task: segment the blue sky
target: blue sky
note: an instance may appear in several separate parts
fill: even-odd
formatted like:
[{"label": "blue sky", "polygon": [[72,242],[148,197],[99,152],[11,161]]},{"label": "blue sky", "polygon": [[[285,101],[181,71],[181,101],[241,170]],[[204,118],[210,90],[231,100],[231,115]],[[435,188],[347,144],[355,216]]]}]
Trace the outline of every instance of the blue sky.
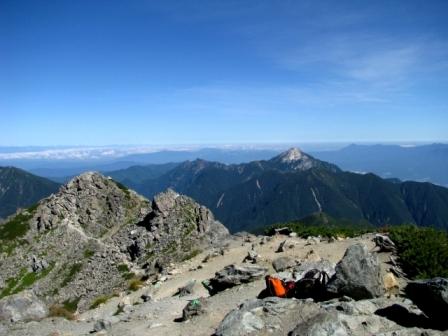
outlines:
[{"label": "blue sky", "polygon": [[0,145],[60,145],[248,143],[397,141],[448,141],[448,1],[287,1],[244,0],[236,1],[62,0],[0,0]]}]

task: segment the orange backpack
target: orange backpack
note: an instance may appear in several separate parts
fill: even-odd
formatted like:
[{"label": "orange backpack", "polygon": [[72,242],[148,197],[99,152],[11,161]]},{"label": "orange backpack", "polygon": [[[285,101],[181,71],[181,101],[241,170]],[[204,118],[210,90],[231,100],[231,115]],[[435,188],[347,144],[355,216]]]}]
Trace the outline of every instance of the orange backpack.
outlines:
[{"label": "orange backpack", "polygon": [[291,297],[294,295],[294,289],[295,285],[294,281],[285,282],[278,278],[267,275],[265,278],[267,288],[270,295],[280,297],[280,298]]}]

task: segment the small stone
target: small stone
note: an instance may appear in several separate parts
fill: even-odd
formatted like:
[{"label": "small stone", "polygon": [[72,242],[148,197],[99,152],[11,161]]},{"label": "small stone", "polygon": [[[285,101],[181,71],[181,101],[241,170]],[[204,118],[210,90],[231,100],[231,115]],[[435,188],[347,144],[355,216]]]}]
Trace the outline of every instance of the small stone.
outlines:
[{"label": "small stone", "polygon": [[253,250],[249,250],[247,256],[244,258],[243,262],[256,263],[259,256],[257,252],[256,251],[252,249]]},{"label": "small stone", "polygon": [[184,308],[182,314],[182,321],[186,321],[190,319],[194,316],[197,316],[202,314],[205,313],[206,309],[206,302],[204,298],[200,298],[190,301]]}]

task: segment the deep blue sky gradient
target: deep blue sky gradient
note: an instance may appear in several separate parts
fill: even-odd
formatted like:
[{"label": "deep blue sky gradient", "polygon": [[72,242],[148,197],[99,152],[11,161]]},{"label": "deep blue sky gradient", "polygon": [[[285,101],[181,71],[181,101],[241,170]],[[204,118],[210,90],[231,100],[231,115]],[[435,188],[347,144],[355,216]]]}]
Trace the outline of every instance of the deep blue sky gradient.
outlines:
[{"label": "deep blue sky gradient", "polygon": [[366,141],[448,141],[448,1],[288,1],[242,0],[238,1],[60,0],[0,0],[0,145],[68,145],[157,144]]}]

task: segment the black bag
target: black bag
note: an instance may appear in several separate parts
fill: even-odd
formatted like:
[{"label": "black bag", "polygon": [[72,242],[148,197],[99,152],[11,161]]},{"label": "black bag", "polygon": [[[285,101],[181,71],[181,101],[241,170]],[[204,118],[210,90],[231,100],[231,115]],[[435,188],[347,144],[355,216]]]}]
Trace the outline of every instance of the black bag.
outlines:
[{"label": "black bag", "polygon": [[312,269],[306,273],[303,277],[296,282],[295,289],[295,297],[301,299],[308,298],[312,298],[317,301],[323,300],[326,296],[326,292],[325,287],[329,280],[329,275],[325,271],[321,271],[317,269]]}]

